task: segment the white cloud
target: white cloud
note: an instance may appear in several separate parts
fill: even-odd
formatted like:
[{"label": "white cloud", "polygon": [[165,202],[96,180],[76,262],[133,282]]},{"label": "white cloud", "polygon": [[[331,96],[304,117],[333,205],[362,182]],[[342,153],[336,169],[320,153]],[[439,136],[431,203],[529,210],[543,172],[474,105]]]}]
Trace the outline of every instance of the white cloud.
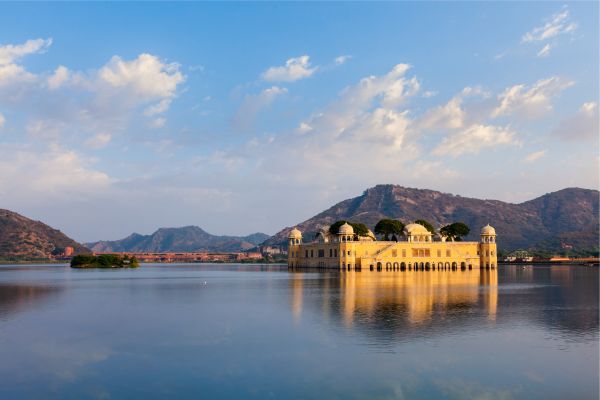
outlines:
[{"label": "white cloud", "polygon": [[152,120],[149,124],[150,127],[156,129],[164,127],[166,123],[166,119],[162,117],[160,117]]},{"label": "white cloud", "polygon": [[532,163],[540,159],[545,156],[546,152],[546,150],[541,150],[539,151],[533,152],[527,155],[523,160],[524,162],[528,163]]},{"label": "white cloud", "polygon": [[60,138],[62,130],[65,128],[65,124],[60,121],[49,119],[33,119],[28,122],[26,126],[26,131],[28,135],[36,139],[40,139],[54,141]]},{"label": "white cloud", "polygon": [[59,66],[55,71],[53,75],[48,78],[48,87],[52,90],[57,89],[69,80],[70,73],[68,69],[63,66]]},{"label": "white cloud", "polygon": [[5,118],[1,113],[0,116],[0,129],[2,129],[4,127],[5,123]]},{"label": "white cloud", "polygon": [[111,134],[105,133],[100,133],[96,135],[95,135],[86,141],[85,144],[87,147],[95,149],[99,149],[105,147],[110,141],[112,137]]},{"label": "white cloud", "polygon": [[436,91],[425,91],[422,96],[425,98],[429,98],[434,97],[438,94]]},{"label": "white cloud", "polygon": [[[78,140],[82,142],[87,138],[109,132],[113,135],[126,131],[130,122],[140,113],[150,118],[167,111],[176,96],[178,87],[185,80],[178,63],[168,63],[151,54],[141,54],[130,61],[116,56],[99,68],[83,72],[70,70],[65,66],[60,66],[50,73],[33,74],[17,63],[20,58],[28,54],[43,52],[52,41],[37,39],[18,46],[10,45],[0,47],[0,56],[4,64],[0,64],[0,107],[6,107],[25,116],[27,121],[25,130],[31,137],[56,142]],[[154,126],[164,125],[164,119],[154,119],[149,123]]]},{"label": "white cloud", "polygon": [[462,97],[458,96],[453,98],[444,105],[438,106],[428,110],[420,120],[420,127],[426,130],[449,129],[455,129],[463,126],[465,117],[465,111],[461,108],[462,102]]},{"label": "white cloud", "polygon": [[552,134],[565,140],[598,140],[600,132],[598,102],[585,102],[580,108],[578,112],[574,115],[561,121],[557,127],[552,132]]},{"label": "white cloud", "polygon": [[36,77],[32,74],[27,71],[19,65],[15,64],[9,64],[5,65],[0,65],[0,89],[4,86],[12,85],[16,85],[22,83],[31,82],[35,81]]},{"label": "white cloud", "polygon": [[271,67],[261,75],[265,81],[276,82],[291,82],[310,77],[317,69],[317,67],[311,68],[309,57],[307,54],[296,58],[291,58],[286,61],[285,66]]},{"label": "white cloud", "polygon": [[[411,67],[407,64],[398,64],[387,74],[379,76],[371,76],[361,79],[356,85],[348,87],[342,91],[338,99],[321,112],[316,113],[310,118],[302,122],[301,126],[311,126],[310,136],[327,141],[345,138],[355,138],[351,143],[355,143],[357,138],[372,140],[377,140],[385,137],[392,140],[387,144],[402,142],[400,138],[409,124],[401,121],[408,121],[408,113],[396,109],[409,98],[417,93],[420,86],[416,77],[406,78],[406,73]],[[390,133],[398,137],[391,139]]]},{"label": "white cloud", "polygon": [[86,197],[88,192],[95,192],[108,186],[110,179],[106,174],[89,168],[88,163],[80,155],[73,151],[54,146],[45,151],[27,148],[18,148],[2,145],[0,151],[0,200],[5,200],[8,196],[13,202],[39,196],[46,202],[58,198],[67,199],[74,196],[79,197]]},{"label": "white cloud", "polygon": [[46,50],[52,43],[52,38],[46,39],[37,39],[27,40],[24,44],[18,45],[11,45],[11,44],[0,46],[0,66],[12,64],[23,57],[30,54],[40,53]]},{"label": "white cloud", "polygon": [[272,86],[272,87],[265,89],[258,94],[252,95],[246,95],[234,118],[234,124],[239,128],[245,128],[252,124],[253,120],[260,111],[274,102],[279,97],[287,93],[288,89],[276,86]]},{"label": "white cloud", "polygon": [[44,52],[52,43],[52,38],[47,39],[41,39],[27,40],[24,44],[16,45],[9,44],[0,47],[0,88],[4,86],[15,85],[22,83],[29,83],[35,81],[35,75],[28,72],[21,66],[15,63],[26,55]]},{"label": "white cloud", "polygon": [[151,106],[147,107],[145,111],[144,110],[144,115],[148,116],[152,116],[158,114],[160,114],[166,112],[169,108],[172,101],[172,99],[170,98],[166,98]]},{"label": "white cloud", "polygon": [[552,110],[551,99],[567,88],[575,84],[571,81],[566,81],[558,77],[551,77],[551,78],[539,80],[529,88],[522,84],[511,86],[498,96],[499,104],[492,112],[492,117],[497,117],[505,115],[517,114],[526,118],[536,118],[551,110]]},{"label": "white cloud", "polygon": [[418,128],[427,131],[431,131],[451,129],[457,129],[463,127],[466,123],[467,113],[463,108],[463,101],[470,96],[478,96],[486,98],[490,95],[479,87],[468,87],[464,88],[461,92],[453,97],[445,104],[431,108],[424,113],[418,120]]},{"label": "white cloud", "polygon": [[550,44],[546,44],[537,54],[538,57],[546,57],[550,54],[551,46]]},{"label": "white cloud", "polygon": [[[406,175],[415,168],[402,168],[419,155],[418,132],[411,129],[412,120],[409,111],[400,107],[419,91],[419,84],[417,78],[405,76],[411,66],[399,63],[386,74],[378,76],[369,76],[343,90],[337,99],[310,117],[300,122],[299,127],[288,133],[281,134],[267,140],[250,140],[243,150],[243,159],[247,159],[248,164],[243,164],[242,171],[257,169],[256,173],[273,183],[289,185],[296,184],[303,188],[305,184],[318,185],[322,188],[330,185],[328,190],[344,183],[355,185],[359,182],[371,181],[375,178],[384,181],[397,178],[399,171]],[[237,148],[232,157],[239,156],[241,150]],[[284,175],[287,182],[280,182]],[[298,166],[311,166],[302,169]]]},{"label": "white cloud", "polygon": [[140,55],[136,59],[129,61],[124,60],[117,56],[113,56],[105,66],[101,68],[98,74],[100,80],[114,88],[125,89],[136,95],[143,100],[149,100],[158,99],[166,97],[173,97],[178,84],[182,83],[185,79],[179,70],[180,66],[176,63],[164,63],[158,57],[145,53]]},{"label": "white cloud", "polygon": [[310,131],[313,129],[310,125],[304,122],[302,122],[297,129],[298,132],[302,134]]},{"label": "white cloud", "polygon": [[526,33],[522,38],[523,43],[542,41],[564,34],[574,32],[577,26],[576,24],[569,21],[569,11],[565,6],[561,11],[552,15],[543,26],[536,27],[531,31]]},{"label": "white cloud", "polygon": [[341,65],[345,63],[351,59],[353,57],[349,55],[343,55],[336,57],[335,60],[334,59],[336,65]]},{"label": "white cloud", "polygon": [[598,104],[595,102],[587,102],[581,105],[580,112],[588,114],[597,113],[598,108]]},{"label": "white cloud", "polygon": [[454,135],[447,137],[433,150],[433,154],[440,156],[449,155],[455,157],[465,154],[472,153],[477,153],[482,149],[487,148],[491,148],[504,145],[518,145],[520,144],[516,137],[516,133],[508,127],[501,127],[490,125],[475,124],[462,131]]}]

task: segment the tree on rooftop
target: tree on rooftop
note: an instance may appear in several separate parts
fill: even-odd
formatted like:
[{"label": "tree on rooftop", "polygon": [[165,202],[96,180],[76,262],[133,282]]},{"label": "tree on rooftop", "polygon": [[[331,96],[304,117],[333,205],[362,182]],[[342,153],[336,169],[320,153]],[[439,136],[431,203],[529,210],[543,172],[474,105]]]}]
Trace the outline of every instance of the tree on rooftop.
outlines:
[{"label": "tree on rooftop", "polygon": [[445,226],[440,229],[440,234],[443,236],[448,238],[453,241],[461,241],[463,237],[469,234],[470,228],[465,224],[461,222],[456,222]]},{"label": "tree on rooftop", "polygon": [[329,229],[329,233],[333,235],[337,235],[341,226],[347,223],[353,228],[355,234],[359,236],[367,236],[369,233],[368,227],[365,224],[357,222],[352,222],[344,220],[340,220],[332,224]]},{"label": "tree on rooftop", "polygon": [[389,235],[403,235],[404,225],[401,221],[390,219],[382,219],[376,224],[375,229],[375,233],[384,236],[384,240],[389,240]]},{"label": "tree on rooftop", "polygon": [[433,225],[427,221],[422,219],[419,219],[414,222],[417,224],[419,224],[426,228],[430,233],[435,234],[435,229]]}]

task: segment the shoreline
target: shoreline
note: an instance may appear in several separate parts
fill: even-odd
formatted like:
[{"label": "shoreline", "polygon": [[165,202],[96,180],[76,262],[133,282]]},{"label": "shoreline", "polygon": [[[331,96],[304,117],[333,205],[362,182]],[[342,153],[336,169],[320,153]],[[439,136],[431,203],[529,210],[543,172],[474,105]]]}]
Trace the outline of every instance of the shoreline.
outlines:
[{"label": "shoreline", "polygon": [[[538,262],[498,262],[498,267],[503,266],[560,266],[600,267],[599,262],[576,262],[578,261],[564,262],[536,261]],[[148,264],[149,265],[153,264],[166,265],[172,264],[179,265],[183,264],[198,265],[276,265],[287,265],[287,262],[266,262],[268,261],[238,262],[191,262],[178,261],[174,262],[139,262],[140,266]],[[20,261],[0,261],[0,266],[9,265],[65,265],[69,266],[69,260],[52,261],[52,260],[43,261],[31,260],[22,260]],[[95,267],[73,267],[76,269],[90,269]],[[103,267],[106,269],[112,269],[109,267]],[[122,267],[114,267],[117,268],[124,268]],[[128,267],[128,268],[135,269],[135,268]]]}]

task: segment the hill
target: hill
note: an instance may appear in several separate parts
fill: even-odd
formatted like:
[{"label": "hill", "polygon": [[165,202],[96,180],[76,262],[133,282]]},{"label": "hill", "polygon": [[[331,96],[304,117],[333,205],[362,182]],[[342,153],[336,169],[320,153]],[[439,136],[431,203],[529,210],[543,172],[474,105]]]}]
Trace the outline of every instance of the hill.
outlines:
[{"label": "hill", "polygon": [[64,249],[66,247],[73,247],[76,254],[89,252],[89,250],[61,232],[39,221],[35,221],[27,218],[19,214],[8,210],[0,209],[0,258],[5,260],[38,259],[45,259],[49,258],[53,251]]},{"label": "hill", "polygon": [[259,244],[270,236],[263,233],[255,233],[244,237],[232,236],[221,236],[213,235],[196,226],[187,226],[178,228],[161,228],[150,235],[143,235],[134,233],[124,239],[113,241],[102,241],[85,244],[91,249],[98,252],[192,252],[199,251],[222,252],[237,252],[252,248]]},{"label": "hill", "polygon": [[[463,197],[431,190],[410,188],[394,185],[378,185],[365,191],[361,196],[343,201],[315,216],[297,225],[306,238],[312,238],[320,227],[327,226],[340,219],[345,219],[364,223],[372,229],[378,220],[385,217],[398,219],[406,223],[422,218],[430,221],[437,228],[455,221],[462,221],[471,227],[471,233],[465,240],[478,240],[479,228],[489,223],[497,229],[499,249],[505,252],[517,249],[527,249],[539,252],[585,254],[598,252],[599,232],[599,192],[595,190],[569,188],[546,194],[535,199],[518,204],[509,203],[496,200],[485,200]],[[282,244],[287,242],[287,236],[292,227],[287,227],[265,242],[265,244]]]}]

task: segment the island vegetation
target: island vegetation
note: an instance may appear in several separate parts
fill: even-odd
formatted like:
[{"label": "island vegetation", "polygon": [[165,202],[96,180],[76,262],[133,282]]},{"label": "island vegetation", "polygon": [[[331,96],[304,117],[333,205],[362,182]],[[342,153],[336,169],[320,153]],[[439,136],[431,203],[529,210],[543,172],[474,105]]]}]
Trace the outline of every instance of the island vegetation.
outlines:
[{"label": "island vegetation", "polygon": [[139,267],[139,262],[134,256],[111,254],[92,255],[90,254],[83,254],[81,255],[77,255],[72,258],[70,266],[73,268],[135,268]]}]

